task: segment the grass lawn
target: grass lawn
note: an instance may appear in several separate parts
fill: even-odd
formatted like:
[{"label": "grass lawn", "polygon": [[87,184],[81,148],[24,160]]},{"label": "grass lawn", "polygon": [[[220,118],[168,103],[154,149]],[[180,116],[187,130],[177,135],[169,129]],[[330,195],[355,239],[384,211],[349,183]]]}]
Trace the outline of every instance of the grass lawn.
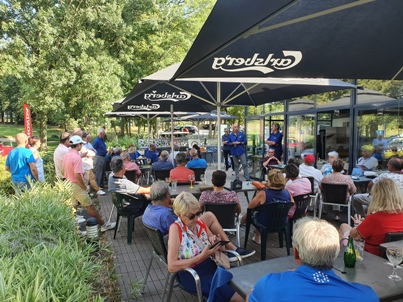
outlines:
[{"label": "grass lawn", "polygon": [[[0,123],[0,137],[5,137],[14,139],[17,133],[24,132],[24,125],[19,125],[4,123]],[[55,126],[48,126],[48,133],[47,137],[48,141],[48,145],[51,149],[54,145],[54,148],[56,148],[58,144],[58,138],[63,131],[64,130]],[[34,127],[33,131],[33,135],[35,136],[39,136],[39,131]],[[52,135],[56,135],[56,137],[52,137]],[[4,144],[8,146],[8,143]],[[15,146],[15,143],[13,143],[13,146]]]}]

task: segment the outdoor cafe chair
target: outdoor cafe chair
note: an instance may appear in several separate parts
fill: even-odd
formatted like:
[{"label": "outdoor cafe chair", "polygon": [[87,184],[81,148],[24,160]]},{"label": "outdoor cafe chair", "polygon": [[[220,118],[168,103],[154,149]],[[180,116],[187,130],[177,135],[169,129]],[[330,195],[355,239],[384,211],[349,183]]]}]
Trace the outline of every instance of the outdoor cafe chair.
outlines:
[{"label": "outdoor cafe chair", "polygon": [[341,184],[321,183],[321,197],[323,197],[319,199],[319,212],[318,217],[321,218],[322,210],[323,205],[332,205],[349,208],[348,209],[347,222],[350,226],[351,207],[352,200],[353,196],[351,194],[346,204],[348,189],[348,184]]},{"label": "outdoor cafe chair", "polygon": [[126,178],[134,183],[136,183],[136,176],[137,178],[136,173],[138,171],[134,170],[129,170],[131,171],[126,170],[124,176],[125,174]]},{"label": "outdoor cafe chair", "polygon": [[293,196],[294,202],[296,206],[296,208],[292,219],[288,219],[288,226],[290,235],[292,238],[293,223],[297,220],[305,216],[306,216],[307,211],[310,201],[310,195],[308,194],[302,194],[304,195]]},{"label": "outdoor cafe chair", "polygon": [[[290,248],[291,244],[290,239],[289,230],[287,222],[289,210],[293,204],[292,202],[285,203],[277,202],[278,203],[263,204],[254,209],[247,209],[247,215],[244,247],[246,250],[250,228],[251,223],[258,229],[261,234],[261,261],[266,260],[266,255],[267,237],[269,233],[278,233],[279,240],[279,244],[280,248],[283,248],[283,233],[285,236],[287,255],[290,255]],[[258,221],[263,227],[255,225],[252,221],[252,212],[255,211],[264,212],[265,221]]]},{"label": "outdoor cafe chair", "polygon": [[204,203],[204,210],[212,212],[216,217],[218,221],[221,225],[224,231],[229,232],[235,232],[237,239],[237,246],[241,246],[240,239],[240,221],[239,216],[235,213],[238,205],[237,203]]},{"label": "outdoor cafe chair", "polygon": [[[167,249],[160,231],[156,228],[151,227],[147,225],[143,223],[143,224],[146,229],[147,234],[152,244],[152,254],[147,269],[146,275],[143,282],[142,291],[146,287],[152,264],[154,258],[164,265],[167,270]],[[164,290],[163,295],[160,301],[170,301],[175,281],[184,290],[178,281],[176,273],[167,272],[167,276]],[[195,282],[197,291],[196,293],[198,302],[204,301],[201,288],[200,278],[196,272],[191,268],[186,268],[182,270],[189,272],[189,277],[194,278]],[[238,265],[242,265],[242,259],[238,253],[234,251],[225,250],[225,252],[231,253],[237,257],[238,261]]]},{"label": "outdoor cafe chair", "polygon": [[170,171],[172,170],[154,170],[153,172],[155,181],[160,180],[166,181],[165,180],[165,179],[170,177]]},{"label": "outdoor cafe chair", "polygon": [[302,177],[305,178],[309,179],[309,180],[311,184],[311,191],[309,195],[310,199],[309,207],[310,205],[313,209],[314,213],[314,217],[316,217],[316,213],[317,201],[320,195],[319,191],[319,189],[317,193],[315,193],[314,186],[314,177],[310,176]]},{"label": "outdoor cafe chair", "polygon": [[114,192],[111,193],[113,203],[117,210],[117,218],[116,222],[117,224],[114,231],[114,239],[116,238],[116,234],[119,228],[122,216],[128,218],[127,229],[127,243],[130,244],[132,243],[132,235],[134,230],[135,222],[135,218],[142,216],[144,212],[150,201],[143,197],[138,197]]},{"label": "outdoor cafe chair", "polygon": [[190,170],[194,171],[195,175],[195,181],[201,181],[201,175],[204,174],[205,174],[206,169],[204,168],[190,168]]}]

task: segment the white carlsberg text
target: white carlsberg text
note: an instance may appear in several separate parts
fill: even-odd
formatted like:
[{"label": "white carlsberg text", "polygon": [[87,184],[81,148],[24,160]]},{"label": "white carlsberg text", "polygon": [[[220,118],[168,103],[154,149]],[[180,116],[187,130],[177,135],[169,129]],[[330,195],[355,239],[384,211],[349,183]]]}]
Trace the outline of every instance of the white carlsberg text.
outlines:
[{"label": "white carlsberg text", "polygon": [[174,93],[176,92],[170,93],[166,92],[161,94],[162,93],[157,93],[157,91],[153,91],[150,93],[145,93],[144,95],[144,99],[150,101],[154,102],[155,101],[171,101],[175,102],[187,100],[191,97],[191,94],[184,92]]},{"label": "white carlsberg text", "polygon": [[302,53],[299,51],[283,51],[284,57],[280,58],[276,58],[272,53],[265,57],[261,57],[259,53],[255,53],[252,57],[246,58],[237,58],[229,56],[223,57],[215,57],[212,66],[212,68],[216,70],[220,69],[227,72],[238,72],[243,71],[254,70],[259,71],[265,74],[272,72],[276,70],[282,70],[289,69],[297,65],[301,61],[302,57]]}]

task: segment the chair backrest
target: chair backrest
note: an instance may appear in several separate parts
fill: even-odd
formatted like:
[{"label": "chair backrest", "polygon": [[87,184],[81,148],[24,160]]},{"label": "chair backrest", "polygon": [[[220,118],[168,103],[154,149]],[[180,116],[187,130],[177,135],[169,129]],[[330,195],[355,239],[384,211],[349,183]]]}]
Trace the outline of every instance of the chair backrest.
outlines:
[{"label": "chair backrest", "polygon": [[403,240],[403,232],[389,232],[391,233],[387,233],[385,237],[385,242],[391,242],[401,240]]},{"label": "chair backrest", "polygon": [[191,168],[190,170],[194,171],[195,175],[195,180],[197,181],[201,181],[200,176],[203,174],[205,174],[205,170],[207,169],[204,168]]},{"label": "chair backrest", "polygon": [[236,209],[238,204],[236,203],[205,203],[204,206],[205,211],[210,211],[214,214],[224,230],[225,229],[235,228],[235,219]]},{"label": "chair backrest", "polygon": [[155,180],[164,180],[165,182],[165,178],[170,177],[170,171],[172,170],[155,170],[153,171]]},{"label": "chair backrest", "polygon": [[307,208],[308,208],[310,202],[310,198],[309,194],[303,194],[305,195],[301,195],[295,196],[293,197],[296,207],[296,209],[293,218],[294,221],[301,218],[305,216]]},{"label": "chair backrest", "polygon": [[348,189],[348,185],[346,184],[338,184],[322,183],[321,185],[322,187],[321,192],[323,200],[324,203],[345,204],[346,204]]},{"label": "chair backrest", "polygon": [[137,172],[136,170],[132,170],[128,171],[126,170],[124,175],[125,175],[127,179],[135,183],[136,183],[136,172]]},{"label": "chair backrest", "polygon": [[275,203],[265,204],[258,206],[255,210],[259,212],[259,218],[264,216],[264,219],[259,219],[259,224],[266,228],[269,233],[282,231],[286,227],[287,223],[288,211],[292,207],[293,203],[290,202],[286,203],[277,202],[279,203]]},{"label": "chair backrest", "polygon": [[151,227],[143,223],[144,227],[145,226],[147,234],[151,242],[153,247],[153,251],[165,262],[166,265],[167,263],[167,250],[161,232],[156,228]]},{"label": "chair backrest", "polygon": [[[120,193],[115,192],[111,192],[113,205],[114,204],[115,205],[119,214],[119,215],[124,216],[135,214],[136,214],[136,216],[142,215],[150,202],[150,201],[145,198],[144,196],[140,195],[136,196],[132,196]],[[128,206],[124,204],[126,203],[130,203],[130,201],[132,201],[130,205]],[[134,203],[133,199],[135,199]]]},{"label": "chair backrest", "polygon": [[315,195],[314,188],[314,177],[312,176],[307,176],[302,178],[305,178],[309,179],[309,180],[311,184],[311,191],[310,195]]}]

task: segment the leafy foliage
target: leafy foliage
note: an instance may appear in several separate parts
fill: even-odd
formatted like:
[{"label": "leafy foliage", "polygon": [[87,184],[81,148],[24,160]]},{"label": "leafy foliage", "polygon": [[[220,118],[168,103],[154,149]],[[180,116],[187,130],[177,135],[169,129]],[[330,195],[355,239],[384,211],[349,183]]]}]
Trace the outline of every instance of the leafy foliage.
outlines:
[{"label": "leafy foliage", "polygon": [[11,180],[11,175],[7,170],[6,172],[5,167],[6,157],[0,156],[0,196],[2,195],[6,196],[14,194],[14,191]]}]

